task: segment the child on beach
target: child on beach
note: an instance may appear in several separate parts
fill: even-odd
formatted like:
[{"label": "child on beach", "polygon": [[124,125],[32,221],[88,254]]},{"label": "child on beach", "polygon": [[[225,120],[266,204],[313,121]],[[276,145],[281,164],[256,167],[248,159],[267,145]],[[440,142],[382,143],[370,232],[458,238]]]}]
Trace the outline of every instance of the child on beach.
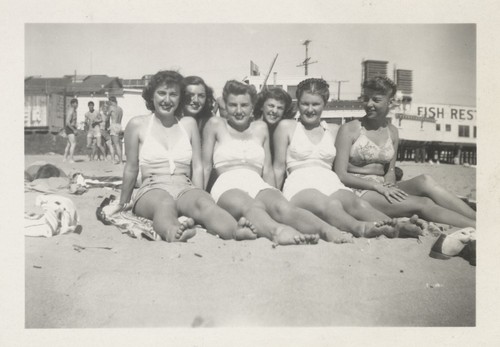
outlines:
[{"label": "child on beach", "polygon": [[343,184],[353,189],[357,195],[379,210],[391,217],[411,216],[415,214],[428,221],[442,223],[460,227],[475,227],[476,213],[459,198],[442,187],[428,175],[421,175],[412,179],[396,183],[395,172],[396,155],[398,147],[398,129],[387,121],[387,117],[396,92],[396,84],[386,77],[376,77],[366,81],[363,85],[365,110],[366,115],[360,119],[356,119],[341,126],[336,139],[337,156],[335,162],[334,169]]},{"label": "child on beach", "polygon": [[205,187],[213,164],[219,176],[210,192],[219,205],[228,211],[236,218],[243,216],[253,222],[259,236],[265,237],[279,244],[296,244],[317,243],[318,235],[324,240],[337,243],[350,242],[353,236],[339,231],[307,211],[296,207],[289,203],[275,186],[269,146],[269,135],[266,124],[262,121],[252,119],[252,113],[256,98],[255,87],[231,79],[225,84],[223,94],[228,118],[216,117],[210,118],[205,128],[203,136],[203,158],[205,173]]},{"label": "child on beach", "polygon": [[[336,153],[334,142],[338,128],[337,124],[328,124],[321,120],[323,110],[329,98],[329,87],[325,80],[312,78],[302,81],[298,86],[296,93],[300,116],[298,120],[287,119],[281,120],[277,126],[273,139],[275,149],[273,166],[278,188],[284,182],[282,194],[296,206],[309,210],[330,224],[335,226],[342,230],[348,231],[357,237],[376,237],[382,235],[389,237],[417,237],[423,233],[422,229],[415,224],[417,217],[405,222],[394,220],[374,208],[367,202],[359,198],[348,188],[343,185],[333,171],[333,163]],[[273,117],[279,119],[279,115],[285,108],[283,103],[271,98],[270,103],[282,106],[276,108],[278,115]],[[288,174],[285,181],[285,170]]]},{"label": "child on beach", "polygon": [[[124,170],[122,190],[118,203],[105,206],[102,210],[105,218],[123,209],[126,205],[131,204],[133,212],[139,216],[153,221],[153,229],[165,242],[186,241],[195,235],[194,222],[204,225],[209,233],[213,233],[224,239],[241,239],[256,238],[253,226],[243,217],[238,222],[228,213],[216,205],[211,196],[203,190],[203,169],[201,159],[200,137],[196,122],[192,117],[184,117],[180,119],[184,97],[181,87],[183,78],[179,73],[172,71],[161,71],[154,75],[143,91],[143,97],[151,114],[132,118],[125,129],[125,148],[127,159]],[[132,199],[132,193],[140,169],[142,176],[142,184]],[[179,223],[178,215],[189,217],[184,221]]]}]

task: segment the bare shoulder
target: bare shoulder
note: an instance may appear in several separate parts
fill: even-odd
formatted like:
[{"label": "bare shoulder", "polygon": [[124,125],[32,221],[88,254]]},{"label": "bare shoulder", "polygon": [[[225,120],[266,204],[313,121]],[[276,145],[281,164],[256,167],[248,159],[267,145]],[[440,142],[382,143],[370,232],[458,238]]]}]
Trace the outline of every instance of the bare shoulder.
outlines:
[{"label": "bare shoulder", "polygon": [[266,123],[264,121],[260,120],[254,120],[251,124],[251,129],[253,132],[264,133],[268,133],[268,127]]},{"label": "bare shoulder", "polygon": [[185,127],[187,127],[191,128],[197,126],[196,120],[192,117],[185,117],[187,116],[183,117],[178,121]]},{"label": "bare shoulder", "polygon": [[330,131],[335,133],[338,132],[338,131],[340,127],[338,124],[332,123],[327,123],[327,127]]},{"label": "bare shoulder", "polygon": [[397,127],[392,124],[389,124],[388,127],[392,137],[394,138],[398,138],[399,134],[399,132],[397,128]]},{"label": "bare shoulder", "polygon": [[219,117],[214,116],[209,118],[208,119],[205,126],[208,127],[217,127],[221,125],[227,120],[223,119],[225,118]]}]

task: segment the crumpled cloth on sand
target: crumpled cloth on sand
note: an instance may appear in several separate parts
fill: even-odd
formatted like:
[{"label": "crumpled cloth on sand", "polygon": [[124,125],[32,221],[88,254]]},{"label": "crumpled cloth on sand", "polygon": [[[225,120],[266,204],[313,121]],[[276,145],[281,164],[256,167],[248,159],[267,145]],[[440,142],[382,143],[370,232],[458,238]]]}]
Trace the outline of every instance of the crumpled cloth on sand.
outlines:
[{"label": "crumpled cloth on sand", "polygon": [[31,215],[25,214],[24,227],[25,236],[42,237],[51,237],[56,235],[60,235],[76,231],[79,221],[79,216],[72,200],[68,198],[58,195],[38,195],[35,202],[36,206],[40,206],[44,211],[44,215]]},{"label": "crumpled cloth on sand", "polygon": [[[145,239],[152,241],[161,241],[161,237],[153,230],[153,221],[136,215],[132,211],[130,206],[129,208],[121,211],[107,218],[110,223],[119,229],[122,233],[134,238]],[[196,227],[197,231],[205,231],[207,230],[198,225]],[[180,222],[184,221],[187,217],[181,216],[178,218]]]}]

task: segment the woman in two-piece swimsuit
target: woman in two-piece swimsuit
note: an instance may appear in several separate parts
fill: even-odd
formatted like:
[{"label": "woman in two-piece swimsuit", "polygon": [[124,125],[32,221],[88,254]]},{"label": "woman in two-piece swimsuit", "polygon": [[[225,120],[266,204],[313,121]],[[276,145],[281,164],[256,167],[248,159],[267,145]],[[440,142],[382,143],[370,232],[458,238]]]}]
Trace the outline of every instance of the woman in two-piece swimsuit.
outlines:
[{"label": "woman in two-piece swimsuit", "polygon": [[207,182],[207,178],[213,164],[219,176],[210,192],[219,205],[228,211],[236,218],[244,216],[254,224],[259,237],[265,237],[278,244],[295,244],[316,243],[319,235],[324,240],[340,243],[352,241],[352,235],[342,232],[305,210],[296,207],[289,203],[275,186],[269,147],[269,136],[266,123],[259,120],[252,120],[252,112],[256,97],[255,87],[236,81],[228,81],[224,87],[223,94],[227,112],[227,119],[220,117],[211,117],[205,128],[203,139],[203,159],[205,171],[205,186]]},{"label": "woman in two-piece swimsuit", "polygon": [[476,212],[457,197],[443,188],[429,176],[424,174],[409,180],[396,183],[395,172],[396,155],[398,146],[398,129],[386,120],[397,86],[389,79],[385,77],[376,77],[367,81],[363,84],[365,108],[366,114],[363,118],[354,120],[341,126],[336,139],[337,155],[334,168],[342,183],[354,190],[356,194],[376,208],[391,217],[408,217],[415,214],[428,221],[442,223],[460,227],[475,227]]},{"label": "woman in two-piece swimsuit", "polygon": [[[153,113],[149,115],[134,117],[127,125],[125,132],[125,146],[127,161],[124,170],[123,183],[119,203],[106,206],[103,210],[106,217],[124,208],[131,200],[134,187],[140,168],[142,183],[132,199],[132,211],[139,216],[153,221],[153,229],[165,241],[185,241],[195,235],[194,222],[204,225],[208,232],[213,233],[225,239],[248,238],[247,234],[254,235],[253,226],[243,218],[238,222],[228,213],[216,205],[211,196],[203,190],[203,172],[199,132],[195,120],[191,117],[179,118],[182,107],[183,94],[181,88],[182,76],[175,71],[161,71],[154,75],[143,93],[147,108]],[[189,217],[181,223],[178,219],[178,215]]]},{"label": "woman in two-piece swimsuit", "polygon": [[359,198],[348,188],[343,185],[333,170],[333,164],[336,153],[334,142],[338,126],[334,124],[328,124],[321,120],[322,111],[329,97],[328,84],[322,79],[306,79],[299,84],[296,92],[300,116],[298,120],[284,120],[280,122],[274,135],[275,150],[273,166],[278,188],[282,185],[285,178],[285,169],[288,174],[283,186],[283,195],[295,205],[310,211],[329,223],[358,237],[376,237],[382,235],[389,237],[404,236],[418,237],[424,231],[414,223],[415,219],[411,221],[404,221],[394,220],[374,208],[367,202]]}]

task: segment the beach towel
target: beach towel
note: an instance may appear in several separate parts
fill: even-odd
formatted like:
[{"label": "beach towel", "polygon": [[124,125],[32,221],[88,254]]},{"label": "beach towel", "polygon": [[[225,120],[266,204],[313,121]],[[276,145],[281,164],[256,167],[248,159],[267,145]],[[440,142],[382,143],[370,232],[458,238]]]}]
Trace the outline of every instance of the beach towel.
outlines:
[{"label": "beach towel", "polygon": [[[151,241],[161,241],[161,237],[153,230],[153,221],[136,215],[132,211],[132,207],[130,206],[125,209],[109,217],[106,217],[106,223],[101,219],[100,219],[104,224],[110,224],[116,227],[124,234],[136,239],[145,239]],[[196,226],[197,232],[205,231],[207,230],[198,225]],[[180,216],[178,219],[181,223],[188,218],[184,216]]]}]

